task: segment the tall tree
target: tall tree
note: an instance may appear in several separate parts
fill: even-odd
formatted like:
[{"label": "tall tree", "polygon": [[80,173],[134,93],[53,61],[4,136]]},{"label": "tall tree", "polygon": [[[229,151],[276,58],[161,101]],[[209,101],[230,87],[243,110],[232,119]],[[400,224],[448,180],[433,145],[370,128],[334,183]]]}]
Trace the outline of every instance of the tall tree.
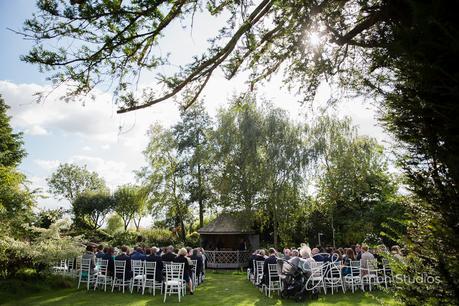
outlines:
[{"label": "tall tree", "polygon": [[217,169],[214,173],[213,180],[213,185],[218,194],[217,201],[224,207],[234,210],[243,210],[250,212],[258,203],[263,181],[262,166],[261,159],[258,148],[263,139],[262,116],[257,108],[255,97],[243,95],[239,97],[233,97],[231,104],[227,109],[221,109],[217,116],[217,126],[213,138],[215,148],[214,157]]},{"label": "tall tree", "polygon": [[269,104],[263,116],[263,131],[264,141],[260,143],[261,158],[263,167],[262,172],[264,180],[263,189],[263,197],[266,204],[265,209],[270,217],[268,220],[273,227],[273,242],[277,248],[279,235],[285,241],[289,241],[287,234],[289,234],[288,228],[294,215],[298,211],[300,195],[305,189],[305,184],[306,168],[311,158],[312,152],[308,147],[309,144],[305,143],[306,130],[303,126],[296,124],[289,120],[287,112],[280,109],[273,108]]},{"label": "tall tree", "polygon": [[204,106],[203,102],[197,102],[187,109],[182,109],[180,114],[181,120],[173,128],[177,144],[178,153],[186,176],[186,184],[190,202],[198,201],[199,217],[199,226],[202,227],[204,223],[204,214],[206,209],[207,201],[210,195],[209,187],[209,174],[211,170],[210,157],[210,150],[209,135],[212,129],[211,120]]},{"label": "tall tree", "polygon": [[405,202],[397,193],[399,187],[395,176],[388,172],[387,160],[382,146],[373,139],[366,137],[358,136],[356,128],[352,126],[349,118],[341,120],[326,116],[319,118],[312,130],[312,140],[319,155],[318,180],[317,185],[318,209],[328,217],[331,228],[332,241],[340,244],[349,244],[363,241],[366,234],[372,233],[379,235],[384,229],[380,224],[389,223],[391,219],[404,220],[405,209],[400,205]]},{"label": "tall tree", "polygon": [[[114,211],[122,218],[124,226],[124,230],[127,231],[129,225],[134,219],[138,214],[142,214],[144,207],[145,202],[144,202],[143,198],[139,197],[139,193],[140,187],[128,184],[119,187],[114,193]],[[140,224],[140,218],[138,223]],[[138,226],[136,225],[136,226],[138,230]]]},{"label": "tall tree", "polygon": [[5,233],[9,233],[8,227],[11,227],[11,235],[15,236],[23,232],[25,226],[30,222],[32,214],[32,208],[35,204],[33,193],[29,190],[25,175],[19,172],[16,168],[19,164],[26,154],[23,146],[22,133],[14,133],[10,123],[10,118],[7,114],[8,107],[0,95],[0,220],[0,224],[3,225],[2,229]]},{"label": "tall tree", "polygon": [[164,130],[159,124],[155,124],[149,130],[150,141],[144,153],[149,165],[145,173],[147,180],[147,186],[158,186],[156,190],[150,190],[150,192],[158,192],[158,189],[162,194],[159,198],[156,193],[155,200],[156,207],[151,208],[156,211],[165,211],[167,216],[174,219],[175,227],[179,228],[181,238],[184,242],[186,235],[186,230],[185,223],[191,216],[186,200],[183,167],[179,160],[176,140],[171,130]]},{"label": "tall tree", "polygon": [[5,167],[16,167],[26,155],[26,153],[23,147],[22,133],[14,133],[12,128],[10,124],[10,118],[7,114],[8,106],[0,94],[0,166]]},{"label": "tall tree", "polygon": [[80,166],[73,164],[64,163],[59,165],[55,172],[47,179],[50,193],[61,199],[66,199],[72,204],[79,195],[86,191],[94,191],[96,192],[101,191],[103,192],[108,190],[103,179],[95,172],[91,172],[84,166]]},{"label": "tall tree", "polygon": [[113,198],[108,193],[87,191],[80,194],[76,198],[73,203],[73,212],[76,220],[90,226],[94,230],[99,229],[104,223],[106,217],[110,212],[113,208],[114,204]]}]

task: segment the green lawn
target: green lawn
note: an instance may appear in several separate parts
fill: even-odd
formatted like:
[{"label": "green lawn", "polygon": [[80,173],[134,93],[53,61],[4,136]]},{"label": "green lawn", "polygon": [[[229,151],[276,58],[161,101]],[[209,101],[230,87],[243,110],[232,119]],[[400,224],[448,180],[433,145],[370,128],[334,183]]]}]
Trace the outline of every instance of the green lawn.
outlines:
[{"label": "green lawn", "polygon": [[[184,297],[181,304],[179,304],[176,296],[169,296],[165,304],[171,305],[191,305],[208,306],[237,305],[306,305],[292,301],[280,300],[276,294],[274,298],[267,298],[254,287],[245,277],[242,273],[232,272],[214,272],[208,271],[207,275],[206,282],[199,287],[194,296],[188,295]],[[121,293],[117,292],[113,293],[109,292],[78,290],[73,288],[71,289],[65,289],[37,294],[25,297],[21,296],[5,301],[0,301],[0,304],[6,302],[6,305],[137,305],[158,305],[162,304],[162,296],[158,295],[154,297],[150,295],[143,296],[139,294]],[[395,301],[387,294],[382,292],[363,293],[359,292],[354,294],[350,293],[321,296],[319,300],[307,304],[310,305],[396,305]]]}]

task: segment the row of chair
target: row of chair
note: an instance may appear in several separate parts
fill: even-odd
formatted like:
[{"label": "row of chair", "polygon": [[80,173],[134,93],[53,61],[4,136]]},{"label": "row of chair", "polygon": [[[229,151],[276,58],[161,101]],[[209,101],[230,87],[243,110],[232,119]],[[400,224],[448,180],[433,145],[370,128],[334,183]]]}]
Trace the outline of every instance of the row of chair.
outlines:
[{"label": "row of chair", "polygon": [[[91,289],[95,290],[101,287],[105,292],[110,286],[112,292],[116,289],[124,293],[127,287],[131,294],[135,291],[144,293],[147,288],[151,294],[156,295],[156,290],[159,289],[162,295],[164,287],[164,302],[167,295],[178,294],[179,303],[182,296],[186,295],[186,285],[184,279],[184,263],[163,262],[164,266],[165,278],[161,281],[156,281],[156,262],[152,262],[137,260],[131,260],[131,268],[132,274],[130,278],[126,273],[126,260],[114,260],[114,271],[113,275],[109,275],[108,270],[108,260],[97,258],[95,267],[91,267],[92,263],[92,259],[83,259],[80,257],[76,259],[63,260],[53,267],[54,272],[78,278],[78,289],[82,284],[86,284],[87,290]],[[197,260],[192,260],[193,264],[192,268],[193,286],[194,288],[203,281],[203,275],[196,275]]]},{"label": "row of chair", "polygon": [[[316,288],[320,289],[326,294],[329,288],[332,294],[340,289],[345,292],[348,287],[354,293],[358,287],[364,292],[366,287],[371,291],[376,286],[384,286],[387,288],[392,281],[392,272],[387,260],[383,259],[382,264],[379,268],[377,260],[368,260],[363,268],[361,261],[350,261],[350,274],[343,275],[342,269],[338,262],[309,262],[309,277],[306,282],[306,290],[310,291]],[[283,284],[280,279],[277,264],[269,264],[267,282],[260,288],[264,293],[270,297],[272,291],[281,292]],[[264,261],[254,261],[253,264],[254,270],[252,274],[250,270],[247,271],[247,277],[255,284],[259,284],[263,278],[263,271]]]}]

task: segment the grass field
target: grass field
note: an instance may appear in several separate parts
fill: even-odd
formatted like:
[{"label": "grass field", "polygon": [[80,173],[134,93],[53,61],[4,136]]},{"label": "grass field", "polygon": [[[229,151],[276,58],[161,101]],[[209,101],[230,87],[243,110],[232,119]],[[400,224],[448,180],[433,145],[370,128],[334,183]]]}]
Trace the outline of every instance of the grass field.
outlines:
[{"label": "grass field", "polygon": [[[350,293],[320,296],[319,300],[300,304],[293,301],[281,300],[276,295],[272,298],[266,297],[246,279],[244,274],[236,272],[216,272],[208,271],[205,282],[197,288],[195,295],[186,295],[179,305],[177,296],[168,296],[166,305],[206,306],[241,305],[311,305],[315,306],[324,305],[394,305],[398,304],[388,294],[381,292],[364,293],[360,292],[354,294]],[[84,289],[70,288],[40,293],[28,296],[11,297],[6,300],[0,301],[2,305],[121,305],[159,305],[163,304],[162,298],[159,294],[155,296],[125,293],[93,291],[88,292]]]}]

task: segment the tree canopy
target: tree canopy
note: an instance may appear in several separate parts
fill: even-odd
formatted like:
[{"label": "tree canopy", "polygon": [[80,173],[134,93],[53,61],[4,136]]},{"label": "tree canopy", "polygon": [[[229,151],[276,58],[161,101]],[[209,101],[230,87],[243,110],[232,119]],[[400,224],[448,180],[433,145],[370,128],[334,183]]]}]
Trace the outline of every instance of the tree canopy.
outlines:
[{"label": "tree canopy", "polygon": [[74,202],[79,195],[86,191],[107,191],[104,179],[100,177],[97,173],[87,170],[86,166],[80,166],[73,164],[65,163],[60,165],[55,171],[47,180],[50,193],[61,199],[65,199],[72,203]]}]

